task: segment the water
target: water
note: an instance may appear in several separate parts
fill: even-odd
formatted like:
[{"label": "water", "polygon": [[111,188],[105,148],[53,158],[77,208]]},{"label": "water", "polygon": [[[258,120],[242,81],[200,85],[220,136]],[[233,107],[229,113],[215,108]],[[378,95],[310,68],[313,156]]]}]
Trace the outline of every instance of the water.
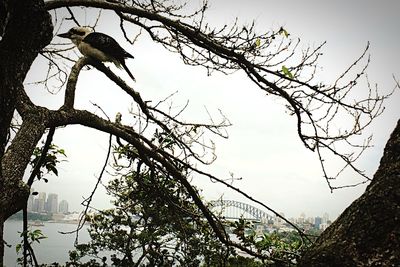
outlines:
[{"label": "water", "polygon": [[[40,229],[47,238],[40,240],[40,244],[35,243],[33,247],[36,256],[40,264],[45,263],[49,264],[54,262],[63,263],[69,260],[68,251],[73,250],[74,248],[75,234],[61,234],[60,231],[65,232],[76,230],[77,224],[47,223],[45,221],[44,226],[35,226],[30,229]],[[20,243],[21,239],[20,234],[22,230],[22,221],[15,221],[11,220],[5,222],[4,229],[4,240],[13,247],[5,247],[5,258],[4,263],[6,267],[19,266],[15,263],[18,256],[15,249],[16,244]],[[89,236],[87,232],[87,226],[85,226],[79,233],[79,242],[82,243],[89,241]]]}]

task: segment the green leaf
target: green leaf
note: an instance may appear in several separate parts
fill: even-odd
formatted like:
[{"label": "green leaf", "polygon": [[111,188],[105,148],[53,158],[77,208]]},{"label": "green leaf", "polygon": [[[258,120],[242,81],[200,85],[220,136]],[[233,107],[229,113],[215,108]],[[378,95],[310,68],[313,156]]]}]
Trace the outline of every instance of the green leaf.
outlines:
[{"label": "green leaf", "polygon": [[255,43],[256,47],[260,47],[261,46],[261,42],[260,38],[257,38]]},{"label": "green leaf", "polygon": [[64,156],[66,156],[65,151],[64,149],[59,149],[58,152]]},{"label": "green leaf", "polygon": [[35,229],[32,233],[36,236],[38,236],[42,235],[42,231],[39,229]]},{"label": "green leaf", "polygon": [[16,253],[19,253],[20,249],[21,251],[22,245],[21,244],[17,244],[16,247]]},{"label": "green leaf", "polygon": [[48,165],[47,167],[49,171],[53,172],[57,177],[58,175],[58,171],[54,165]]},{"label": "green leaf", "polygon": [[293,75],[286,66],[283,65],[282,67],[282,71],[284,75],[289,77],[289,78],[293,79],[294,76]]},{"label": "green leaf", "polygon": [[283,35],[287,38],[288,38],[289,34],[286,29],[285,30],[282,26],[279,31],[279,33]]}]

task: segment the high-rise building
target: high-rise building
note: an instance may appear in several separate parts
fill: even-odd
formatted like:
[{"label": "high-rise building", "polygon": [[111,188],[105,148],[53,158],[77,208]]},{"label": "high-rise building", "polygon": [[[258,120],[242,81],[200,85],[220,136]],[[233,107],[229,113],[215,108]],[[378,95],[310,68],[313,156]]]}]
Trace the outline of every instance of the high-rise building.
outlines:
[{"label": "high-rise building", "polygon": [[59,211],[60,213],[64,213],[64,214],[68,213],[68,202],[66,200],[62,200],[59,204]]},{"label": "high-rise building", "polygon": [[33,201],[32,212],[38,212],[39,208],[39,200],[38,198],[34,198]]},{"label": "high-rise building", "polygon": [[53,193],[51,193],[48,195],[47,202],[47,211],[50,213],[57,213],[58,211],[58,195]]},{"label": "high-rise building", "polygon": [[315,217],[314,226],[316,229],[320,229],[320,225],[322,224],[322,218],[320,217]]},{"label": "high-rise building", "polygon": [[329,219],[329,214],[325,212],[323,215],[323,221],[322,222],[326,224],[328,223]]},{"label": "high-rise building", "polygon": [[46,193],[44,192],[40,192],[38,195],[38,199],[37,197],[38,203],[37,208],[37,212],[44,212],[46,211],[45,207],[46,201]]},{"label": "high-rise building", "polygon": [[300,215],[300,217],[298,219],[298,223],[300,224],[304,224],[306,220],[306,216],[304,212],[303,211]]}]

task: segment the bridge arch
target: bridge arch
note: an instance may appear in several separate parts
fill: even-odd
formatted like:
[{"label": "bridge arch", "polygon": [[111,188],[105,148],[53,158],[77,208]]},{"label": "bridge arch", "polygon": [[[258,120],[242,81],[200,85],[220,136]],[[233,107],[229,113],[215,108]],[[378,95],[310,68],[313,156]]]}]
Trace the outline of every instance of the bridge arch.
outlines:
[{"label": "bridge arch", "polygon": [[[221,208],[233,207],[238,209],[242,211],[251,216],[250,218],[245,216],[244,217],[244,218],[258,221],[266,221],[274,219],[271,215],[258,208],[246,203],[241,202],[233,200],[218,200],[216,201],[211,201],[210,203],[212,207],[223,207]],[[230,215],[224,217],[231,219],[238,219],[237,216],[228,216]]]}]

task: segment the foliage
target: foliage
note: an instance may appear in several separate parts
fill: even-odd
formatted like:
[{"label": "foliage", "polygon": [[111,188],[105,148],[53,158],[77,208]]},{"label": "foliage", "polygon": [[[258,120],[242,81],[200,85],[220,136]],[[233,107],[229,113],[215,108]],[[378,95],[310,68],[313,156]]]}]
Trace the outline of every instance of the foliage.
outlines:
[{"label": "foliage", "polygon": [[230,257],[227,262],[226,267],[261,267],[266,266],[265,264],[258,260],[256,260],[252,258],[240,256],[236,256],[238,257]]},{"label": "foliage", "polygon": [[[29,230],[28,228],[28,230],[20,233],[21,238],[21,242],[20,243],[16,245],[16,251],[18,255],[22,250],[24,246],[24,238],[26,238],[29,244],[30,245],[36,242],[36,243],[40,243],[40,240],[47,238],[42,232],[40,229]],[[22,255],[21,257],[17,258],[17,263],[22,264],[24,260]],[[31,264],[33,260],[32,257],[31,259],[32,255],[30,252],[28,259],[30,259]]]},{"label": "foliage", "polygon": [[267,255],[273,260],[269,261],[264,261],[264,264],[284,263],[287,264],[295,264],[307,247],[311,246],[311,241],[307,239],[303,239],[297,231],[281,232],[276,231],[271,233],[267,233],[257,234],[253,224],[249,221],[242,218],[229,224],[230,230],[240,241],[244,246],[256,249],[258,253]]},{"label": "foliage", "polygon": [[282,65],[282,71],[285,75],[286,76],[287,76],[292,79],[295,77],[293,75],[288,68],[284,65]]},{"label": "foliage", "polygon": [[[113,202],[114,208],[87,215],[87,219],[90,223],[89,233],[91,238],[90,243],[77,245],[75,251],[70,252],[70,264],[74,265],[89,264],[81,259],[85,256],[91,256],[97,258],[106,257],[101,253],[107,250],[111,254],[109,258],[113,266],[198,266],[202,261],[208,264],[216,264],[227,258],[229,251],[222,243],[217,240],[212,230],[186,190],[170,177],[161,173],[144,170],[140,172],[135,171],[131,168],[129,172],[111,181],[107,187],[108,191],[114,198]],[[128,157],[132,154],[127,152],[127,148],[119,148],[119,155]]]},{"label": "foliage", "polygon": [[[115,266],[259,266],[267,264],[296,262],[301,252],[301,247],[305,248],[302,238],[295,232],[257,235],[251,222],[241,219],[234,222],[222,221],[223,227],[240,241],[240,245],[265,256],[262,261],[254,259],[251,255],[244,257],[238,255],[236,250],[219,240],[186,189],[171,177],[162,173],[142,166],[146,165],[137,157],[138,153],[131,145],[123,145],[119,140],[119,146],[114,147],[115,159],[114,169],[117,177],[108,183],[107,190],[112,197],[114,208],[94,213],[87,214],[87,220],[90,224],[89,233],[91,238],[90,242],[77,245],[75,250],[70,252],[70,260],[69,264],[82,266],[101,266],[109,261]],[[173,141],[165,142],[164,138],[160,142],[172,149],[174,145]],[[88,260],[87,256],[94,257]],[[162,134],[155,137],[161,138]]]},{"label": "foliage", "polygon": [[43,178],[44,172],[42,169],[43,168],[45,169],[46,173],[52,173],[58,176],[57,164],[63,161],[61,159],[60,161],[60,156],[66,157],[65,150],[60,148],[56,145],[51,143],[45,155],[41,160],[43,152],[44,147],[37,147],[34,149],[30,163],[32,166],[34,170],[39,163],[40,163],[40,168],[38,172],[37,171],[36,176],[38,180],[42,179],[46,182],[48,182],[47,178]]}]

